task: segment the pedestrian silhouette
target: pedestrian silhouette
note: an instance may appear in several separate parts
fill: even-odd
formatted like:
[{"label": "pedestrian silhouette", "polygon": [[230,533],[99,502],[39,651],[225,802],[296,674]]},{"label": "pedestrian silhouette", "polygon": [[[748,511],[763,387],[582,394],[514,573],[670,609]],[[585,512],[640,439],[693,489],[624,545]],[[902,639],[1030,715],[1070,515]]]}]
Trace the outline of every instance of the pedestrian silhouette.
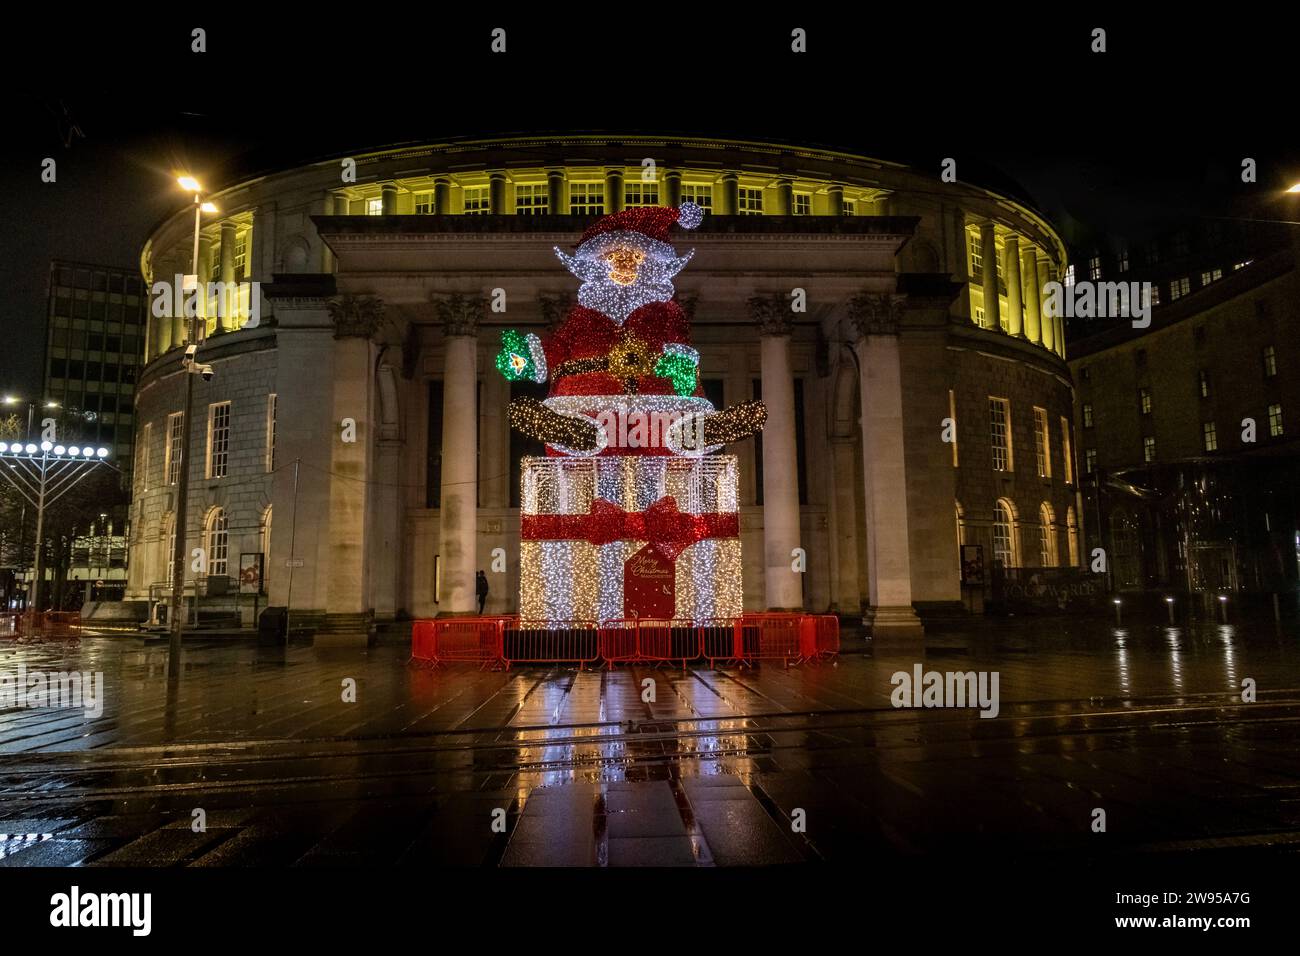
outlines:
[{"label": "pedestrian silhouette", "polygon": [[476,580],[476,591],[478,599],[479,611],[479,615],[483,614],[487,597],[489,592],[489,587],[488,580],[484,571],[478,570]]}]

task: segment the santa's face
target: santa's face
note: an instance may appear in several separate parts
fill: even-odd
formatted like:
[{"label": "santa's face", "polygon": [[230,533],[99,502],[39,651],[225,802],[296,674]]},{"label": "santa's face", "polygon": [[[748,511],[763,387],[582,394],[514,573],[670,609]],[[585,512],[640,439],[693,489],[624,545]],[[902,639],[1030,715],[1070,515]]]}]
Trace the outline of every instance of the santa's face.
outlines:
[{"label": "santa's face", "polygon": [[601,312],[621,325],[633,311],[648,303],[670,300],[674,293],[672,280],[693,255],[693,250],[679,258],[670,245],[633,232],[604,233],[583,244],[576,255],[571,256],[556,248],[556,254],[570,271],[583,282],[577,299],[584,306]]}]

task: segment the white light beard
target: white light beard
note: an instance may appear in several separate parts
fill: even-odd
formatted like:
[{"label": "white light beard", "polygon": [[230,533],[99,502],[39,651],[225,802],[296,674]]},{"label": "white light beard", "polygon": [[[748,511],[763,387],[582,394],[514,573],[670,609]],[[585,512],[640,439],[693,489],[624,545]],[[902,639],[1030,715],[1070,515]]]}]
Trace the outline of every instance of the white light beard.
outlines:
[{"label": "white light beard", "polygon": [[645,304],[670,300],[675,291],[670,277],[658,281],[640,278],[631,285],[621,285],[607,278],[588,281],[581,286],[578,297],[581,305],[599,311],[613,319],[616,324],[621,326],[631,313]]}]

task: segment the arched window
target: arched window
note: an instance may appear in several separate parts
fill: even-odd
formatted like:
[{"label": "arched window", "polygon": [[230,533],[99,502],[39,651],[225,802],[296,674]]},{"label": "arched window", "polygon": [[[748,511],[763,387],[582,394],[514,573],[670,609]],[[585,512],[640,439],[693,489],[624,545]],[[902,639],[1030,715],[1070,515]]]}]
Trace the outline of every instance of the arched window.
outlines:
[{"label": "arched window", "polygon": [[957,533],[958,553],[958,563],[959,575],[961,568],[961,546],[966,544],[966,528],[963,509],[959,501],[955,501],[955,513]]},{"label": "arched window", "polygon": [[272,522],[272,506],[268,505],[262,516],[259,531],[259,549],[263,555],[263,586],[269,578],[270,560],[270,553]]},{"label": "arched window", "polygon": [[1076,567],[1080,565],[1079,541],[1076,514],[1072,505],[1067,508],[1066,523],[1069,566]]},{"label": "arched window", "polygon": [[1016,516],[1014,506],[1009,500],[1004,498],[995,502],[993,534],[993,559],[1004,567],[1019,567]]},{"label": "arched window", "polygon": [[1058,559],[1054,513],[1051,505],[1047,502],[1043,502],[1040,507],[1039,538],[1039,558],[1041,567],[1055,567],[1058,563]]},{"label": "arched window", "polygon": [[205,522],[204,546],[207,554],[208,575],[227,575],[228,546],[227,517],[223,509],[216,507],[209,512]]}]

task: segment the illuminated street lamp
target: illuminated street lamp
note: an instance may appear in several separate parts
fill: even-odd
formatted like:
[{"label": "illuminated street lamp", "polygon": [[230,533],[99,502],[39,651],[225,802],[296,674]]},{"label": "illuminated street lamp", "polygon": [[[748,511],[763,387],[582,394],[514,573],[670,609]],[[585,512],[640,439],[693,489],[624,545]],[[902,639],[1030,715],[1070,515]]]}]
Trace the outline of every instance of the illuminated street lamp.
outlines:
[{"label": "illuminated street lamp", "polygon": [[[198,311],[196,307],[187,327],[187,344],[182,364],[186,381],[182,423],[182,438],[177,485],[175,517],[175,540],[173,553],[171,606],[169,613],[169,676],[179,676],[185,567],[189,469],[188,455],[192,438],[194,375],[203,371],[210,378],[211,368],[197,362]],[[202,188],[198,181],[189,175],[180,175],[177,180],[181,187],[194,195],[194,222],[191,275],[185,277],[185,287],[193,289],[196,296],[200,294],[198,265],[201,219],[204,213],[218,212],[216,205],[202,199]]]}]

